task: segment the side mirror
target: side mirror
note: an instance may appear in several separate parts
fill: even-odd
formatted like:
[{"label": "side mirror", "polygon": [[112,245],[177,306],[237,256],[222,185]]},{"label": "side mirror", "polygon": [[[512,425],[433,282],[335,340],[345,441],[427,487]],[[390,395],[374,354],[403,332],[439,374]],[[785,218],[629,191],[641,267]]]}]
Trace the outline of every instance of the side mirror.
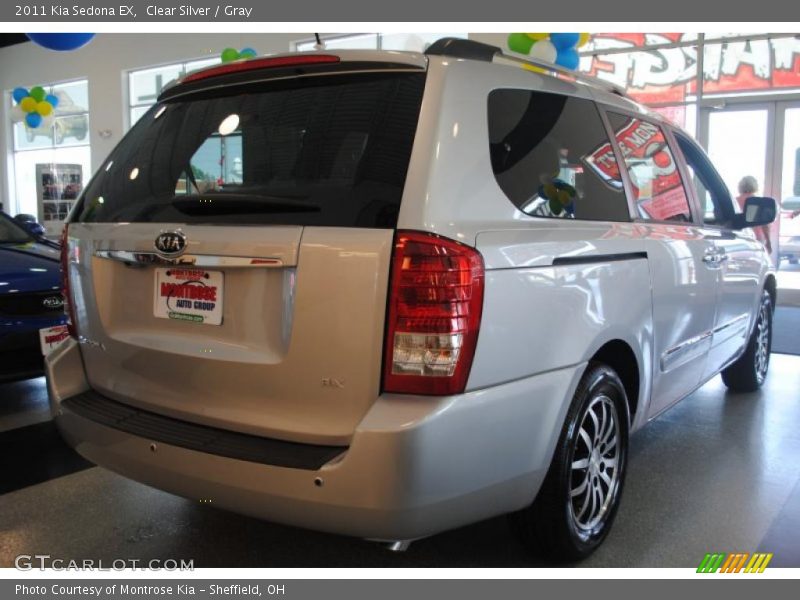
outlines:
[{"label": "side mirror", "polygon": [[773,198],[752,196],[746,199],[743,212],[734,216],[733,225],[735,229],[742,229],[752,227],[767,225],[775,221],[777,214],[777,203]]}]

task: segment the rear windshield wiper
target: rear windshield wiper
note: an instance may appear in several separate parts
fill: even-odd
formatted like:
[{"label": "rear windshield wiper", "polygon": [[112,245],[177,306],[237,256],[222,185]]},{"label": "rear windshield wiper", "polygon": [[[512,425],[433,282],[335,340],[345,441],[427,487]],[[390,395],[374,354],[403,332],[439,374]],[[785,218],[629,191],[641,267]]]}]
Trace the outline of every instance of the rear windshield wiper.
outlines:
[{"label": "rear windshield wiper", "polygon": [[242,193],[213,192],[208,194],[175,196],[171,203],[174,208],[180,212],[189,216],[204,215],[253,214],[315,212],[319,212],[322,208],[317,204],[298,198],[266,195],[250,193],[246,194]]}]

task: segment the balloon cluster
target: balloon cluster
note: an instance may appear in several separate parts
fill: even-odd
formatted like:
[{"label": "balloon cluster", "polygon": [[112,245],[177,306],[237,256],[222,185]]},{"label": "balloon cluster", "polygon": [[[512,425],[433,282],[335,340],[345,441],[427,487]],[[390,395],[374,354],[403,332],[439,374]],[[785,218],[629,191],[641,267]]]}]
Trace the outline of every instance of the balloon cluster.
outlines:
[{"label": "balloon cluster", "polygon": [[507,42],[509,49],[515,52],[527,55],[533,58],[558,65],[571,70],[577,69],[579,65],[579,55],[577,50],[588,42],[590,34],[586,33],[510,33]]},{"label": "balloon cluster", "polygon": [[250,59],[256,57],[257,53],[255,49],[248,47],[238,51],[236,49],[228,47],[223,50],[221,54],[221,59],[223,63],[231,62],[242,59]]},{"label": "balloon cluster", "polygon": [[55,95],[47,94],[43,87],[36,86],[28,90],[19,86],[13,90],[12,96],[16,104],[12,109],[12,120],[16,122],[23,121],[30,128],[35,129],[43,125],[47,127],[51,126],[54,118],[53,113],[59,102]]}]

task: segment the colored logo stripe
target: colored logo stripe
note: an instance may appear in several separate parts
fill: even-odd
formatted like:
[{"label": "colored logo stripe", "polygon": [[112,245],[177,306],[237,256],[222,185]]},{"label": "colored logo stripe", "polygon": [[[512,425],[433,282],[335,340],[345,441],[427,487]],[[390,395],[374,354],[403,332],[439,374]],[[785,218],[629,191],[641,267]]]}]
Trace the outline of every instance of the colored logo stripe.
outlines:
[{"label": "colored logo stripe", "polygon": [[763,573],[766,568],[773,557],[773,553],[733,553],[729,554],[723,553],[707,553],[704,557],[697,569],[697,573],[737,573],[742,572],[743,567],[745,573]]},{"label": "colored logo stripe", "polygon": [[744,573],[763,573],[773,556],[773,553],[755,553],[745,569]]},{"label": "colored logo stripe", "polygon": [[718,570],[726,556],[724,553],[707,553],[701,562],[697,570],[698,573],[710,573],[715,572]]}]

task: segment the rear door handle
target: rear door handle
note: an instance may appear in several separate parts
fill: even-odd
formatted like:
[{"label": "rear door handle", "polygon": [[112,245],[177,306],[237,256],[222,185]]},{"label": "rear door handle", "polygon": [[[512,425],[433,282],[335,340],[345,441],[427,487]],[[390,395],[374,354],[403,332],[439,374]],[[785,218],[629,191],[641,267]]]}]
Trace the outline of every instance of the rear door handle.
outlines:
[{"label": "rear door handle", "polygon": [[710,267],[718,267],[724,262],[728,260],[728,256],[724,250],[720,249],[713,249],[715,250],[710,250],[705,253],[702,260]]}]

